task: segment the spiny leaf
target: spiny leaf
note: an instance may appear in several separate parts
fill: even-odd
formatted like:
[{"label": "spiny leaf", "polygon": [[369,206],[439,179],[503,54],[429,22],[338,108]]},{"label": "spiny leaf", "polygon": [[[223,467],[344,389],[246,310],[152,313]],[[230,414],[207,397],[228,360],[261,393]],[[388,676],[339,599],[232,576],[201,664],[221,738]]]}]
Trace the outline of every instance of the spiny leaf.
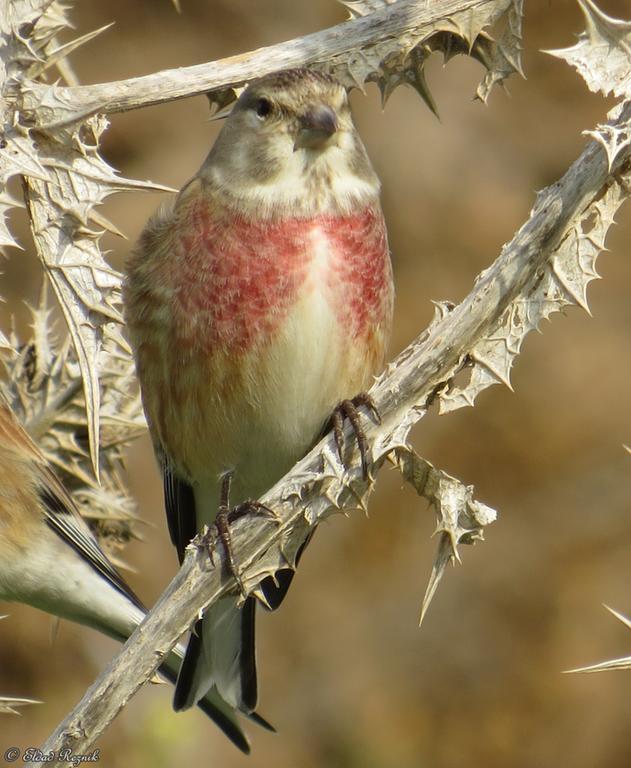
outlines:
[{"label": "spiny leaf", "polygon": [[631,22],[621,20],[608,16],[600,10],[592,0],[577,0],[586,19],[586,30],[579,35],[578,43],[569,48],[544,51],[551,55],[564,60],[576,68],[587,84],[589,89],[594,92],[600,92],[605,95],[612,93],[618,97],[631,98]]},{"label": "spiny leaf", "polygon": [[12,235],[7,223],[7,217],[10,210],[14,208],[25,207],[18,201],[5,192],[0,192],[0,253],[7,246],[12,246],[18,248],[22,248]]},{"label": "spiny leaf", "polygon": [[[602,125],[598,125],[595,130],[584,131],[584,134],[590,136],[602,145],[607,155],[609,170],[611,170],[619,154],[631,145],[631,128],[627,125],[623,127],[607,124]],[[611,114],[619,113],[622,108],[622,103],[612,110]]]},{"label": "spiny leaf", "polygon": [[472,55],[480,61],[486,67],[487,71],[476,92],[476,97],[486,103],[490,92],[494,85],[501,84],[514,72],[524,76],[521,65],[523,0],[514,0],[505,18],[504,28],[496,42],[482,32],[477,38],[472,48]]},{"label": "spiny leaf", "polygon": [[[354,84],[362,88],[365,82],[375,81],[379,86],[384,104],[395,89],[402,84],[409,84],[418,92],[432,112],[438,116],[436,105],[425,79],[425,64],[432,52],[442,52],[446,61],[458,54],[472,55],[488,70],[477,90],[477,97],[485,102],[493,86],[504,81],[511,74],[517,72],[523,75],[521,68],[521,21],[523,13],[523,0],[508,0],[504,5],[504,25],[497,43],[483,30],[489,26],[497,9],[485,8],[470,8],[447,16],[436,23],[420,41],[411,39],[409,43],[400,38],[393,45],[381,42],[374,51],[362,50],[348,57],[347,68]],[[351,12],[351,18],[366,16],[395,4],[398,0],[361,0],[357,2],[343,2]],[[338,77],[342,77],[339,66],[335,72]]]},{"label": "spiny leaf", "polygon": [[100,231],[90,227],[93,209],[114,191],[129,189],[165,189],[147,182],[137,182],[121,178],[101,159],[96,148],[107,123],[103,117],[93,117],[83,126],[68,134],[63,144],[43,136],[38,139],[39,160],[50,181],[27,176],[27,201],[36,249],[53,287],[71,333],[83,379],[88,419],[88,428],[93,467],[98,476],[99,397],[98,362],[103,339],[103,327],[110,322],[121,322],[120,275],[105,262],[99,248]]},{"label": "spiny leaf", "polygon": [[465,485],[455,478],[436,468],[429,462],[421,457],[410,447],[396,449],[395,453],[397,465],[404,479],[414,487],[418,494],[426,499],[433,507],[437,516],[437,524],[435,534],[439,535],[438,547],[429,583],[423,600],[419,624],[422,623],[440,581],[448,564],[455,561],[460,562],[458,547],[460,543],[471,544],[484,539],[483,529],[497,519],[496,511],[473,498],[473,487]]},{"label": "spiny leaf", "polygon": [[[95,209],[111,193],[127,189],[167,189],[145,182],[136,182],[119,177],[98,154],[100,136],[107,125],[105,118],[97,116],[53,132],[32,132],[25,123],[21,100],[25,90],[24,79],[40,77],[49,68],[62,62],[65,55],[98,34],[98,30],[66,44],[58,44],[57,35],[69,26],[66,3],[17,0],[11,4],[7,27],[2,29],[0,44],[4,47],[2,61],[11,74],[12,89],[4,93],[6,105],[0,154],[0,185],[17,173],[25,178],[25,196],[36,250],[60,304],[72,338],[83,383],[92,468],[97,478],[100,464],[98,455],[101,388],[99,384],[99,365],[107,324],[121,322],[120,275],[103,260],[99,247],[102,227],[113,228]],[[0,244],[15,244],[4,222],[4,214],[15,203],[5,195],[0,201]],[[117,330],[119,347],[123,343]]]},{"label": "spiny leaf", "polygon": [[[329,60],[324,67],[344,83],[361,88],[368,82],[376,82],[380,89],[383,103],[399,85],[405,84],[413,86],[432,111],[437,115],[437,108],[425,79],[425,63],[432,52],[442,52],[446,60],[459,53],[473,55],[489,70],[478,90],[485,100],[493,84],[501,81],[512,72],[519,71],[519,38],[521,26],[521,0],[506,0],[493,7],[471,8],[448,15],[429,25],[421,38],[416,34],[410,33],[393,40],[388,40]],[[499,6],[508,18],[506,26],[510,33],[504,32],[500,45],[481,32],[499,17]],[[355,17],[368,15],[394,4],[376,0],[372,2],[352,3],[350,7]],[[511,61],[517,62],[517,66],[512,66]]]},{"label": "spiny leaf", "polygon": [[33,142],[28,135],[12,126],[6,126],[0,136],[0,248],[7,246],[20,247],[10,231],[7,222],[8,212],[14,208],[23,208],[24,204],[10,195],[6,190],[7,182],[14,176],[28,173],[37,178],[44,180],[49,178],[47,173],[37,158],[37,153]]},{"label": "spiny leaf", "polygon": [[41,62],[41,66],[37,67],[32,67],[28,76],[32,78],[40,75],[45,71],[56,65],[67,57],[71,53],[109,29],[113,26],[114,21],[99,28],[57,47],[53,50],[49,51],[45,59]]},{"label": "spiny leaf", "polygon": [[18,127],[11,127],[4,130],[0,147],[0,183],[3,187],[11,177],[18,174],[27,175],[46,181],[50,179],[49,175],[40,162],[37,155],[37,150],[33,141],[26,131],[22,130]]},{"label": "spiny leaf", "polygon": [[3,59],[14,66],[16,72],[21,69],[30,74],[30,66],[34,72],[47,57],[51,46],[55,46],[55,37],[69,27],[67,16],[68,5],[58,0],[13,0],[8,3],[8,23],[3,36],[8,55],[3,55]]}]

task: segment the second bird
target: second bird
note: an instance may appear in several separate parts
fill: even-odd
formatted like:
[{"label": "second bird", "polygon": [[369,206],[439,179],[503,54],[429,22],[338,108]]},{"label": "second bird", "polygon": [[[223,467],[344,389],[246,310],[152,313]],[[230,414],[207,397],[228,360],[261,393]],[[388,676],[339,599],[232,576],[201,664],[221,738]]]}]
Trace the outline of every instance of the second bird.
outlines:
[{"label": "second bird", "polygon": [[[385,225],[379,202],[379,183],[354,125],[344,88],[332,78],[306,70],[290,70],[259,79],[242,93],[198,174],[183,187],[170,208],[161,210],[150,220],[129,263],[125,291],[126,312],[150,433],[164,474],[167,515],[171,537],[181,560],[188,541],[216,518],[222,473],[234,470],[231,502],[255,499],[271,487],[314,444],[338,403],[368,388],[383,363],[392,320],[393,286]],[[245,713],[253,712],[257,699],[254,635],[254,598],[237,608],[236,597],[227,596],[209,608],[192,636],[176,692],[175,707],[186,709],[213,687],[231,707]],[[287,583],[267,588],[270,605],[277,606],[286,592]]]}]

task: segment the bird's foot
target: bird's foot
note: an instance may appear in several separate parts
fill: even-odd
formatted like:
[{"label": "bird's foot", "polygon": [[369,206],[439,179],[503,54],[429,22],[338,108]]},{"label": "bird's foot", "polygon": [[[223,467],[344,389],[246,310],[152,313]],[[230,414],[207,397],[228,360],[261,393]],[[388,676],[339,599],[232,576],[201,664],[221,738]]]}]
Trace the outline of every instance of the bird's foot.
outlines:
[{"label": "bird's foot", "polygon": [[275,511],[260,502],[253,500],[247,500],[231,508],[229,500],[230,496],[230,489],[234,472],[229,470],[223,476],[221,485],[220,500],[214,524],[207,531],[204,537],[204,543],[211,561],[214,566],[214,554],[217,539],[221,542],[225,552],[227,569],[234,578],[243,596],[247,598],[247,592],[244,586],[235,556],[230,528],[231,523],[248,514],[263,515],[277,523],[281,522]]},{"label": "bird's foot", "polygon": [[348,418],[351,425],[360,454],[363,478],[368,480],[369,445],[364,430],[361,424],[359,409],[362,406],[366,407],[377,423],[381,422],[380,415],[372,398],[367,392],[361,392],[353,398],[341,401],[334,410],[330,420],[330,425],[333,430],[335,442],[340,459],[344,464],[344,419]]},{"label": "bird's foot", "polygon": [[228,514],[228,523],[232,523],[244,516],[248,514],[263,516],[276,524],[280,524],[281,520],[279,516],[273,509],[262,503],[255,500],[249,499],[231,508]]}]

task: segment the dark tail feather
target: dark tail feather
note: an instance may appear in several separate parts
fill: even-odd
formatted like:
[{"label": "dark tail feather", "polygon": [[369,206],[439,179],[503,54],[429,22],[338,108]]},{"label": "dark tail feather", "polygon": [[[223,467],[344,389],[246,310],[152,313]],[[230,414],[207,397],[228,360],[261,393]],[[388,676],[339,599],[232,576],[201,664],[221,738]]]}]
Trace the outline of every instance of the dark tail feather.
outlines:
[{"label": "dark tail feather", "polygon": [[[215,723],[237,748],[246,754],[250,754],[250,745],[247,739],[236,722],[232,720],[212,702],[207,698],[202,698],[197,705]],[[261,725],[266,722],[261,718],[262,722]]]},{"label": "dark tail feather", "polygon": [[272,725],[257,713],[256,712],[252,712],[247,715],[247,717],[260,726],[269,731],[276,734],[276,728]]},{"label": "dark tail feather", "polygon": [[198,661],[203,650],[201,637],[202,627],[202,620],[198,620],[195,624],[193,630],[190,635],[189,640],[179,673],[175,687],[173,703],[173,707],[176,712],[186,709],[192,705],[188,699]]},{"label": "dark tail feather", "polygon": [[241,695],[244,708],[248,711],[253,711],[256,707],[258,697],[255,646],[255,613],[256,603],[254,598],[250,597],[245,600],[242,610],[242,626],[240,663],[241,685]]}]

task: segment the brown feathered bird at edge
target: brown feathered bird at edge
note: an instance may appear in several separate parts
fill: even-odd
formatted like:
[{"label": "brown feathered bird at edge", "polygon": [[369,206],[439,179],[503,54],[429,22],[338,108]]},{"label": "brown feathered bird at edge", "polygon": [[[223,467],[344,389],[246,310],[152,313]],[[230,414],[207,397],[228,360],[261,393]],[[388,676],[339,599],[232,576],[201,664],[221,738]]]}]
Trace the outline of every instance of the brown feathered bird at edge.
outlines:
[{"label": "brown feathered bird at edge", "polygon": [[[146,610],[101,549],[73,500],[33,441],[18,421],[4,398],[0,394],[0,600],[21,602],[55,615],[93,628],[117,640],[125,641],[145,617]],[[209,690],[198,702],[199,707],[215,721],[242,750],[248,751],[248,743],[231,709],[215,690]],[[176,680],[185,650],[179,645],[167,656],[159,671],[172,682]]]},{"label": "brown feathered bird at edge", "polygon": [[[171,206],[161,210],[150,220],[129,263],[125,288],[126,317],[141,383],[144,407],[163,477],[169,532],[181,560],[191,538],[215,522],[227,471],[232,478],[231,501],[241,504],[266,492],[314,443],[332,417],[339,436],[341,417],[348,416],[358,428],[357,408],[371,403],[363,394],[382,365],[392,317],[393,287],[385,224],[379,202],[379,183],[353,123],[345,89],[330,77],[300,68],[267,76],[251,84],[239,98],[200,170],[182,189]],[[175,695],[175,709],[187,708],[212,689],[234,710],[251,715],[258,704],[254,639],[255,600],[250,596],[239,609],[236,596],[228,595],[209,608],[191,636]],[[286,571],[276,584],[269,578],[262,585],[270,607],[278,607],[292,578]]]}]

